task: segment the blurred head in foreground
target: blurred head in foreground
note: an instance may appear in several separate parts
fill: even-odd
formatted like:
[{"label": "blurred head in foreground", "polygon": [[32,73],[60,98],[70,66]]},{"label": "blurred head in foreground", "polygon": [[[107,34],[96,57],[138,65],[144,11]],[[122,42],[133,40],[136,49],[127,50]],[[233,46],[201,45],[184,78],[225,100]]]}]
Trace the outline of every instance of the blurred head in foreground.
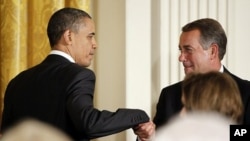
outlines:
[{"label": "blurred head in foreground", "polygon": [[31,119],[27,120],[22,121],[16,125],[11,128],[10,128],[2,135],[1,140],[2,141],[73,141],[72,139],[59,130],[47,124]]},{"label": "blurred head in foreground", "polygon": [[152,141],[229,141],[230,134],[229,129],[229,125],[232,124],[232,121],[218,113],[208,112],[200,112],[191,112],[193,113],[188,113],[184,116],[179,116],[175,118],[172,119],[167,125],[160,128],[156,133],[155,139]]},{"label": "blurred head in foreground", "polygon": [[191,73],[186,76],[182,84],[182,97],[183,109],[180,114],[182,116],[177,116],[173,118],[170,122],[161,128],[157,131],[155,141],[221,141],[229,141],[230,128],[230,124],[238,124],[242,122],[243,106],[238,87],[235,81],[229,75],[225,73],[216,72],[212,72],[202,73]]},{"label": "blurred head in foreground", "polygon": [[210,72],[206,73],[192,73],[186,76],[183,82],[182,89],[182,101],[184,106],[183,111],[190,112],[196,111],[207,112],[217,112],[225,116],[238,123],[242,122],[243,109],[243,105],[238,87],[235,81],[229,75],[225,73],[215,72]]}]

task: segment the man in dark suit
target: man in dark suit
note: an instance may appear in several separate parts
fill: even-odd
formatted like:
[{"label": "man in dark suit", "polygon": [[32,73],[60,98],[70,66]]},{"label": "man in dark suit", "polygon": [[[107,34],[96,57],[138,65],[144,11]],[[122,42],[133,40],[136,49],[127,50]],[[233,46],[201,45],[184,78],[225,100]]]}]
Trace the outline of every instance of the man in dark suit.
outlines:
[{"label": "man in dark suit", "polygon": [[93,98],[95,83],[95,74],[85,67],[90,65],[97,45],[94,37],[95,33],[95,28],[94,23],[90,16],[85,12],[79,9],[71,8],[64,8],[55,12],[50,19],[47,28],[47,33],[52,50],[45,60],[36,66],[22,72],[9,82],[7,87],[4,100],[4,106],[1,130],[4,133],[10,127],[22,120],[29,118],[39,120],[52,125],[63,131],[68,135],[75,140],[87,141],[91,139],[113,134],[132,128],[142,141],[148,138],[154,131],[154,124],[143,110],[135,109],[123,109],[121,108],[114,112],[105,110],[101,111],[95,108],[93,104]]},{"label": "man in dark suit", "polygon": [[[243,124],[250,124],[250,82],[242,79],[236,76],[231,73],[222,65],[221,61],[223,58],[226,51],[227,39],[226,35],[223,28],[218,21],[207,18],[203,18],[189,23],[182,28],[182,34],[180,35],[179,46],[180,53],[179,60],[183,65],[185,73],[186,74],[193,72],[198,72],[203,73],[211,71],[218,71],[230,74],[237,84],[239,88],[244,106],[244,111]],[[162,125],[167,123],[170,119],[177,115],[181,110],[183,106],[181,101],[181,97],[182,93],[181,89],[182,81],[177,83],[169,86],[162,89],[157,105],[157,109],[156,114],[153,121],[156,125],[156,128],[158,128]],[[207,86],[200,86],[205,88]]]}]

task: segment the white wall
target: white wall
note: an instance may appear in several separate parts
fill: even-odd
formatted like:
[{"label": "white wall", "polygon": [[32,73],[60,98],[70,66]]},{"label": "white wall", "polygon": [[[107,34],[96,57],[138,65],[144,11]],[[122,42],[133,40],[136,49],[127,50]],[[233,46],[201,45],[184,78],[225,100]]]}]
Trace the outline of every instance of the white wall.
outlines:
[{"label": "white wall", "polygon": [[[96,25],[96,37],[98,45],[95,56],[94,65],[94,70],[96,74],[96,81],[95,98],[96,107],[101,110],[105,110],[116,111],[118,107],[124,108],[126,104],[126,89],[125,60],[125,0],[91,0],[93,3],[93,17],[95,21]],[[97,139],[95,141],[125,141],[126,136],[125,132]]]},{"label": "white wall", "polygon": [[[96,34],[99,45],[95,59],[93,70],[96,72],[97,80],[95,99],[96,106],[100,109],[105,109],[115,111],[118,107],[139,108],[144,110],[153,118],[161,89],[180,80],[184,77],[183,67],[178,61],[178,41],[181,27],[188,22],[199,18],[208,17],[214,18],[221,22],[227,33],[228,37],[228,49],[225,57],[222,62],[231,72],[243,78],[250,80],[250,66],[247,61],[250,60],[250,48],[248,44],[250,29],[250,19],[248,15],[250,11],[250,0],[90,0],[93,4],[92,14],[96,23]],[[131,129],[124,132],[95,140],[97,141],[132,141],[136,138]]]},{"label": "white wall", "polygon": [[228,38],[229,42],[228,49],[228,66],[231,71],[239,76],[244,79],[250,80],[250,65],[247,60],[250,60],[250,54],[249,56],[250,50],[250,46],[248,41],[250,41],[250,34],[249,36],[250,30],[250,14],[249,16],[250,8],[250,1],[248,0],[228,0],[229,2],[229,7],[230,9],[228,15],[229,19],[228,24],[229,28]]}]

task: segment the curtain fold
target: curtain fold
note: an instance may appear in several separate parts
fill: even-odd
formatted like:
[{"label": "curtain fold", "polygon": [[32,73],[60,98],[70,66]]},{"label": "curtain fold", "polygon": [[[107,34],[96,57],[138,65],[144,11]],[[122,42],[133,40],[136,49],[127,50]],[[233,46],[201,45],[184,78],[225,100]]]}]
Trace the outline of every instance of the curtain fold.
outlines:
[{"label": "curtain fold", "polygon": [[46,57],[50,50],[49,42],[47,36],[47,24],[50,17],[52,13],[61,8],[66,7],[72,7],[79,8],[88,12],[89,12],[90,8],[90,0],[0,0],[0,111],[0,121],[2,116],[3,103],[4,93],[7,85],[10,80],[20,72],[37,64],[43,60]]}]

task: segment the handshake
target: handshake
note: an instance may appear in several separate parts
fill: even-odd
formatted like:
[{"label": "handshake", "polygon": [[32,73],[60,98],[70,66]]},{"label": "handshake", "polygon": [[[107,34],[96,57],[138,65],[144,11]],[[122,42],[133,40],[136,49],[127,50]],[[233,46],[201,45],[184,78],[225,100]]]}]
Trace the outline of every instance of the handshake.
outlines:
[{"label": "handshake", "polygon": [[138,137],[137,141],[151,141],[153,138],[155,134],[155,124],[151,121],[148,122],[140,124],[133,128],[134,133],[138,136]]}]

